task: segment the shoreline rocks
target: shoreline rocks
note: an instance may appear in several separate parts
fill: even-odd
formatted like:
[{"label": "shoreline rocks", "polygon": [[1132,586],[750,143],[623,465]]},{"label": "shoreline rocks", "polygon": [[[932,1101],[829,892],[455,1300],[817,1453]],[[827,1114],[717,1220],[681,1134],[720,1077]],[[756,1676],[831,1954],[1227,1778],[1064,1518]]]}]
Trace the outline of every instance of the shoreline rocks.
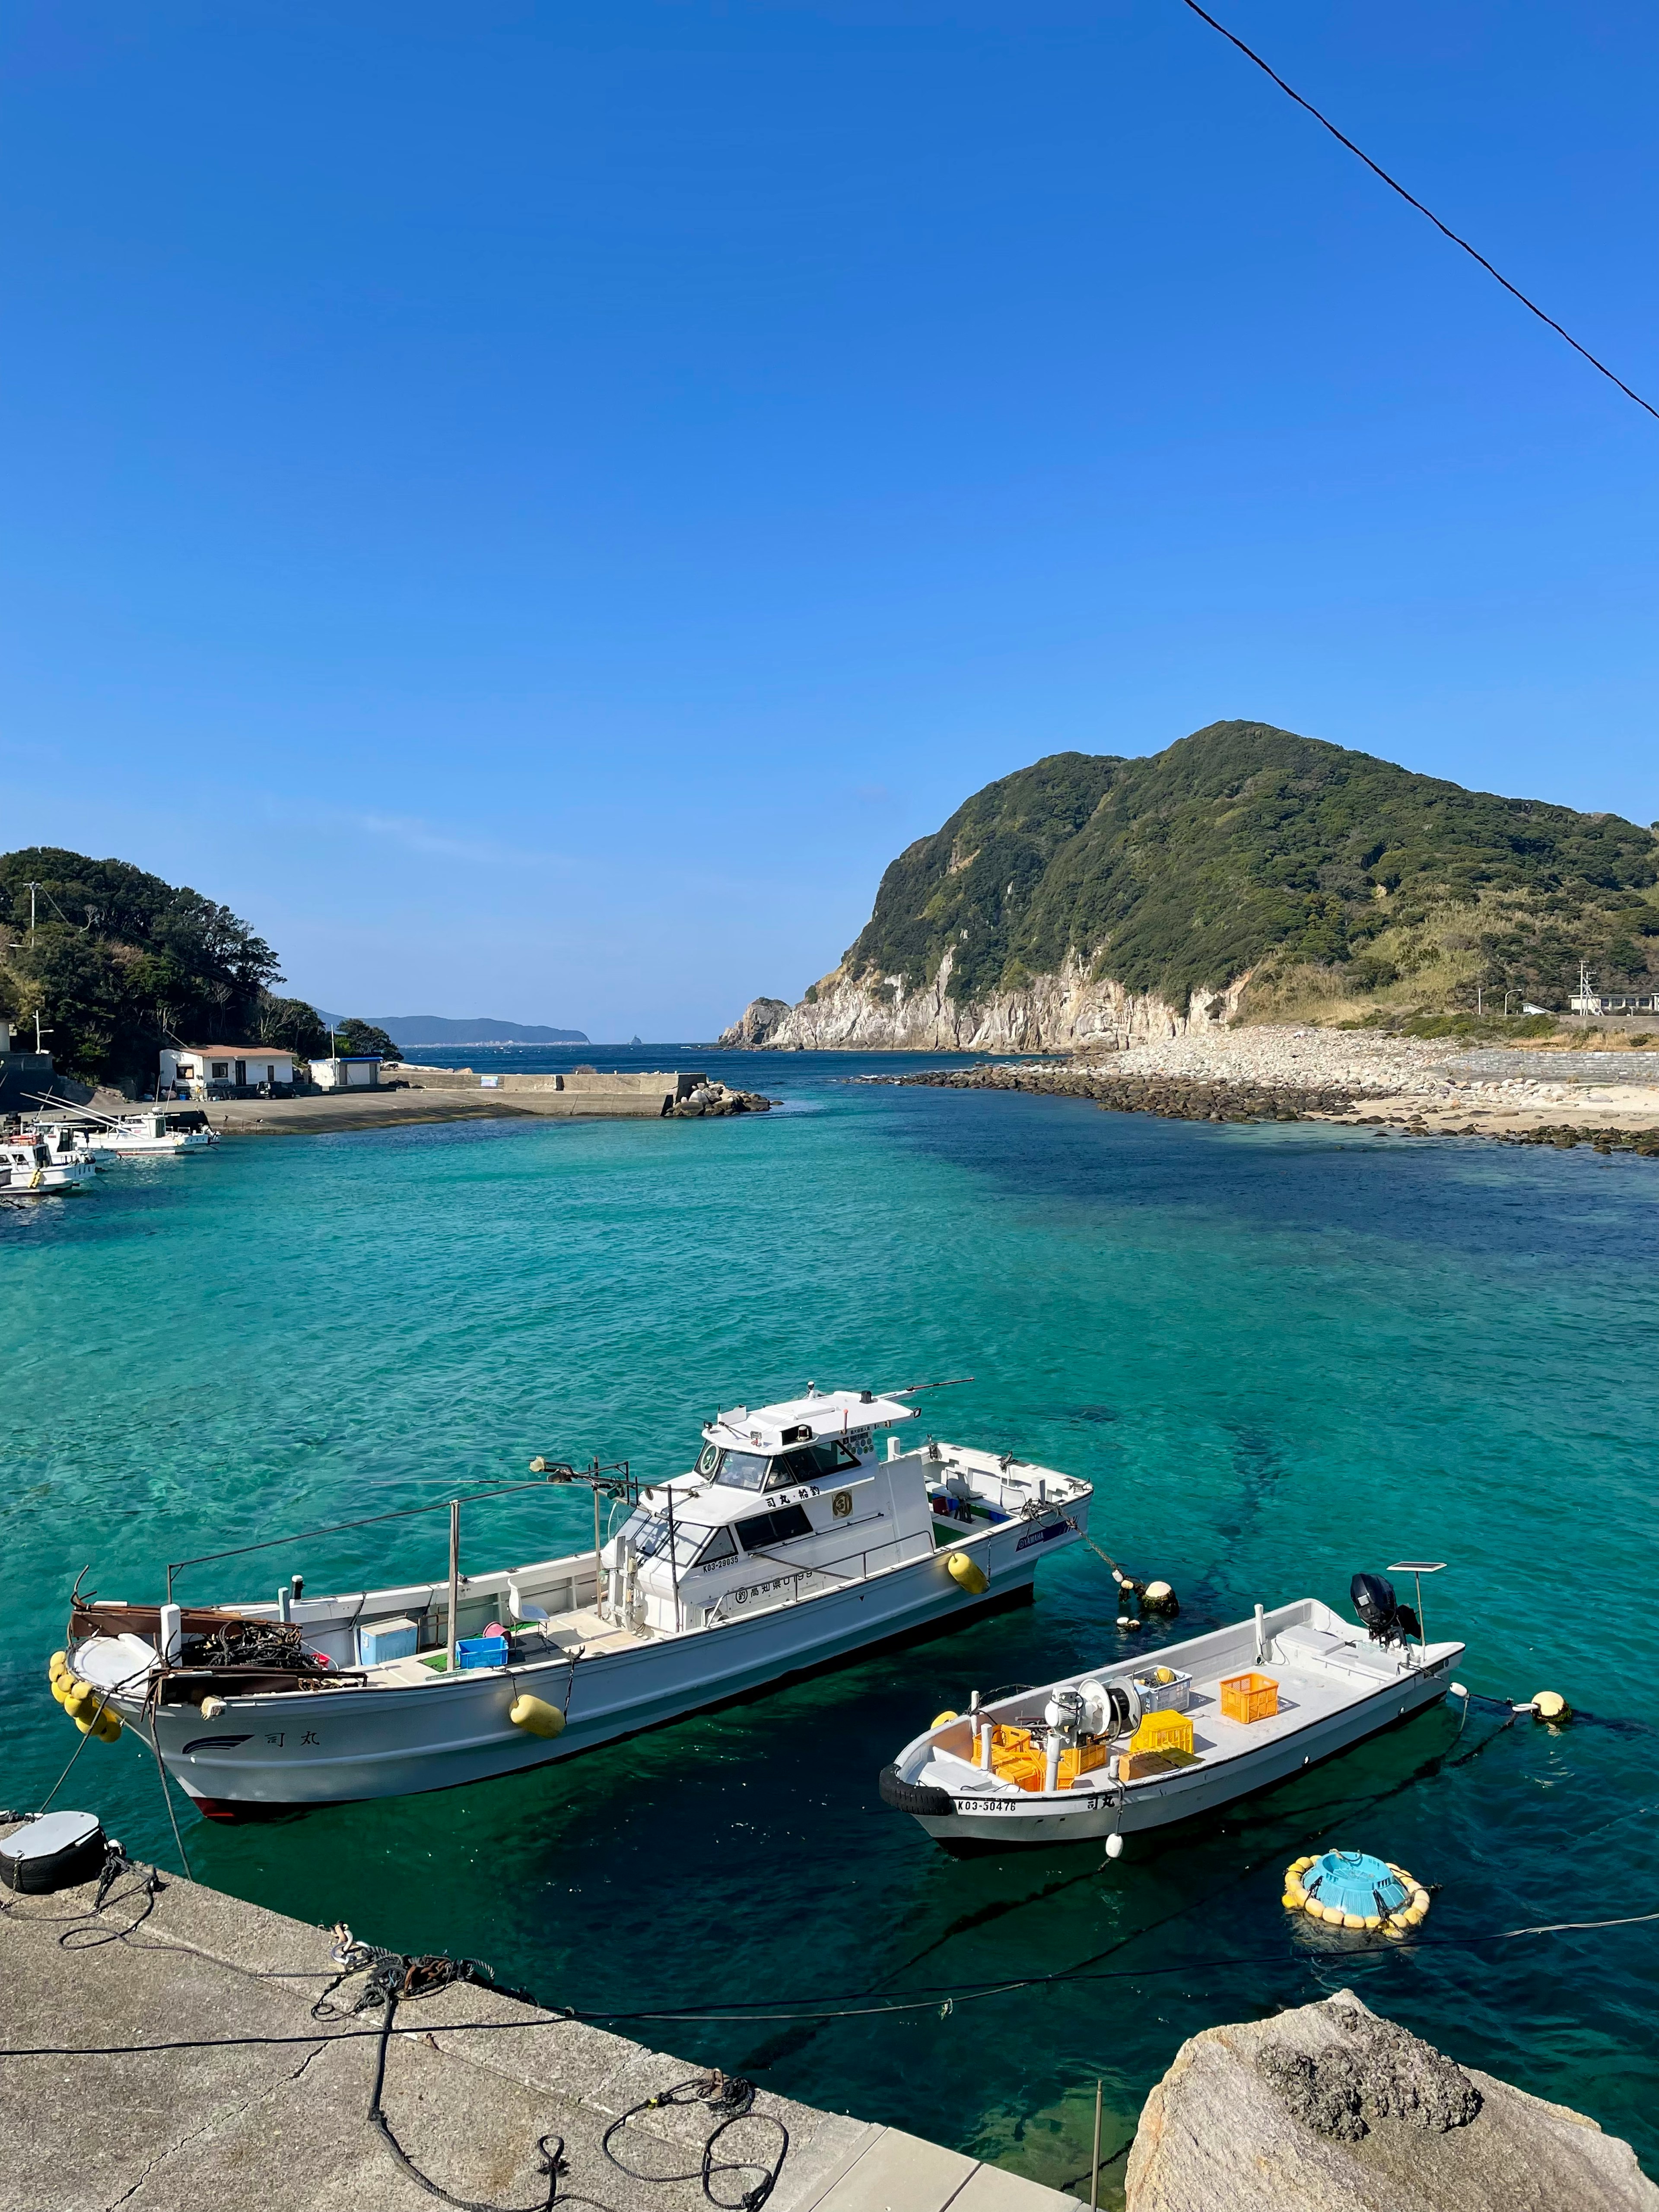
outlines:
[{"label": "shoreline rocks", "polygon": [[1659,1157],[1659,1085],[1569,1068],[1562,1079],[1472,1070],[1437,1043],[1357,1033],[1290,1028],[1268,1030],[1225,1030],[1017,1065],[1001,1062],[860,1078],[864,1081],[970,1089],[995,1089],[1085,1097],[1106,1109],[1220,1122],[1312,1120],[1422,1135],[1481,1136],[1496,1140]]},{"label": "shoreline rocks", "polygon": [[1631,2147],[1584,2116],[1455,2063],[1346,1990],[1267,2020],[1215,2027],[1186,2042],[1146,2104],[1125,2171],[1125,2212],[1561,2212],[1568,2206],[1606,2212],[1659,2212],[1659,2190],[1642,2173]]},{"label": "shoreline rocks", "polygon": [[760,1094],[731,1089],[720,1082],[704,1082],[671,1108],[671,1118],[719,1117],[749,1113],[769,1111],[774,1101]]}]

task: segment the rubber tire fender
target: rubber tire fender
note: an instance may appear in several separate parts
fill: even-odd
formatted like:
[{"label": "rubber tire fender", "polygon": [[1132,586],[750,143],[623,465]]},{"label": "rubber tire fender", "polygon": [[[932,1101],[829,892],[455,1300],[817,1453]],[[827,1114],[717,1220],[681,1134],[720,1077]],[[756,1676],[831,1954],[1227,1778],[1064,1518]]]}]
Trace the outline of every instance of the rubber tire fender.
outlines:
[{"label": "rubber tire fender", "polygon": [[909,1784],[901,1778],[895,1763],[889,1763],[879,1772],[878,1785],[881,1801],[892,1808],[905,1813],[933,1816],[955,1815],[955,1802],[946,1790],[935,1786]]}]

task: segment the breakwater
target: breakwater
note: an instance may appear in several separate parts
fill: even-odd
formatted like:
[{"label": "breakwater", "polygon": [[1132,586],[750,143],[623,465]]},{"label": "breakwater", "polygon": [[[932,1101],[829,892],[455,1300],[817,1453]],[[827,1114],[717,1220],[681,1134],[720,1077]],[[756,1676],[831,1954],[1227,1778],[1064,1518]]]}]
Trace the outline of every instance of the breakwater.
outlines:
[{"label": "breakwater", "polygon": [[990,1063],[966,1069],[925,1070],[894,1077],[866,1076],[859,1080],[901,1085],[1027,1092],[1088,1099],[1107,1110],[1152,1115],[1164,1119],[1225,1123],[1328,1121],[1419,1135],[1478,1137],[1518,1145],[1547,1145],[1565,1150],[1584,1145],[1604,1155],[1620,1152],[1659,1159],[1659,1127],[1594,1120],[1553,1121],[1474,1098],[1466,1091],[1426,1106],[1421,1096],[1368,1087],[1161,1075],[1127,1076],[1066,1066],[1017,1066]]},{"label": "breakwater", "polygon": [[1293,1086],[1249,1079],[1222,1080],[1174,1075],[1120,1076],[1100,1070],[987,1064],[963,1070],[924,1070],[892,1078],[866,1077],[860,1080],[909,1085],[1021,1091],[1086,1098],[1110,1110],[1152,1114],[1165,1119],[1235,1122],[1328,1118],[1351,1112],[1360,1103],[1389,1096],[1388,1092],[1330,1085]]}]

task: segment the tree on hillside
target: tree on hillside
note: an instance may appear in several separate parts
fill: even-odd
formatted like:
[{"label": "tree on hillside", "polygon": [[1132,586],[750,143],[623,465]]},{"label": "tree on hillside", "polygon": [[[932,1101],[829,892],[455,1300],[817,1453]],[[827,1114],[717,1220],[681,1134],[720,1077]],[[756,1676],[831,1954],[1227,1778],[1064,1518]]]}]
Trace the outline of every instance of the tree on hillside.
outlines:
[{"label": "tree on hillside", "polygon": [[374,1056],[389,1061],[399,1059],[398,1048],[386,1031],[359,1018],[348,1018],[337,1025],[336,1032],[343,1054],[353,1056]]},{"label": "tree on hillside", "polygon": [[119,860],[95,860],[58,848],[34,848],[0,856],[0,995],[19,1024],[30,1022],[38,1008],[58,1066],[88,1080],[153,1079],[159,1048],[171,1036],[195,1043],[240,1041],[253,1027],[268,986],[281,978],[272,949],[231,911],[186,887],[175,887]]}]

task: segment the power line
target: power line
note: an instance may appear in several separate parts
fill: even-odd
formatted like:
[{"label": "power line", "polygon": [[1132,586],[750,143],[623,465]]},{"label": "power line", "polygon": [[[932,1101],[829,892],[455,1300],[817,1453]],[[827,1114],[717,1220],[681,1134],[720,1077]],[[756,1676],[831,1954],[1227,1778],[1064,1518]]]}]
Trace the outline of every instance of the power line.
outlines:
[{"label": "power line", "polygon": [[1184,4],[1265,73],[1294,102],[1310,115],[1379,179],[1475,261],[1508,292],[1648,414],[1659,421],[1658,410],[1499,271],[1475,247],[1452,229],[1346,135],[1328,118],[1290,85],[1265,59],[1194,0],[1184,0]]}]

